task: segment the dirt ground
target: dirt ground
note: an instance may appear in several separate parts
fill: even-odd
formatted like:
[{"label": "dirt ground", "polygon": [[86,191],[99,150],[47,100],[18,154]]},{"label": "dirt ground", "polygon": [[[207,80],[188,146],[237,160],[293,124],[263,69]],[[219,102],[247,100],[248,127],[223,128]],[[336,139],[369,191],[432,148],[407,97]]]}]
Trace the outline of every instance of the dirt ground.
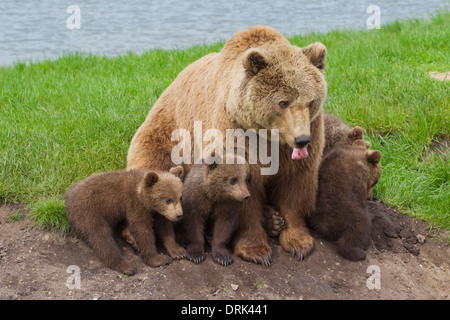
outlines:
[{"label": "dirt ground", "polygon": [[[213,263],[210,253],[202,264],[196,265],[186,260],[173,261],[170,265],[163,268],[152,268],[145,266],[129,245],[123,244],[125,256],[138,268],[138,273],[132,277],[124,276],[103,266],[90,248],[81,240],[69,235],[65,237],[54,231],[36,228],[28,218],[23,204],[11,204],[0,206],[0,300],[41,300],[56,299],[60,300],[97,299],[105,300],[122,299],[234,300],[270,299],[274,300],[305,299],[431,299],[450,300],[450,247],[448,243],[448,232],[438,233],[423,222],[409,217],[392,208],[387,207],[382,201],[369,201],[370,208],[376,218],[372,244],[364,261],[354,262],[343,259],[335,253],[333,244],[317,237],[314,251],[304,261],[298,261],[282,250],[277,239],[270,239],[273,252],[273,264],[267,267],[243,261],[237,257],[231,266],[225,267]],[[20,211],[24,217],[19,221],[9,222],[8,218]]]}]

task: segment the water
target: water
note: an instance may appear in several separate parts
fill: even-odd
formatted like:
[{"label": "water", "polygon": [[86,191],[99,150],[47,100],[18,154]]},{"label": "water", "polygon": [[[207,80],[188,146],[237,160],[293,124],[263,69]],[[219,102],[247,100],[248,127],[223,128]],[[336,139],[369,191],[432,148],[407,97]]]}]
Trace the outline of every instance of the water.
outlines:
[{"label": "water", "polygon": [[[270,25],[286,35],[303,34],[313,31],[321,32],[337,28],[344,29],[360,29],[367,28],[366,21],[372,13],[365,13],[369,5],[375,4],[380,7],[381,29],[383,24],[398,18],[425,17],[439,8],[448,7],[447,0],[398,0],[370,0],[315,1],[259,0],[248,1],[226,0],[163,0],[136,0],[118,1],[102,0],[92,1],[80,0],[76,1],[56,0],[0,0],[0,65],[12,64],[16,61],[26,61],[47,58],[55,58],[65,53],[75,51],[109,55],[116,55],[132,51],[139,53],[154,48],[170,49],[187,47],[196,44],[210,43],[229,38],[235,32],[246,28],[250,25]],[[66,21],[74,14],[66,10],[72,5],[77,5],[80,10],[80,29],[68,29]]]}]

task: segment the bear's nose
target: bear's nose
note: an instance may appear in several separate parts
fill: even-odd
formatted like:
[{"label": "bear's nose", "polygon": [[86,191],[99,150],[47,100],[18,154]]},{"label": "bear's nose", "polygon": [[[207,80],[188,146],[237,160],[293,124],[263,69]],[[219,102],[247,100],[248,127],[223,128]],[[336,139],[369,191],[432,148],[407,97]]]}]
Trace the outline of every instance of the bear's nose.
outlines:
[{"label": "bear's nose", "polygon": [[308,145],[311,141],[311,140],[310,136],[304,135],[298,136],[300,137],[295,138],[295,143],[298,148],[303,148]]},{"label": "bear's nose", "polygon": [[244,200],[248,200],[249,199],[251,195],[250,194],[246,194],[243,198]]},{"label": "bear's nose", "polygon": [[176,217],[179,218],[181,218],[183,216],[183,212],[178,212],[177,214],[176,212]]}]

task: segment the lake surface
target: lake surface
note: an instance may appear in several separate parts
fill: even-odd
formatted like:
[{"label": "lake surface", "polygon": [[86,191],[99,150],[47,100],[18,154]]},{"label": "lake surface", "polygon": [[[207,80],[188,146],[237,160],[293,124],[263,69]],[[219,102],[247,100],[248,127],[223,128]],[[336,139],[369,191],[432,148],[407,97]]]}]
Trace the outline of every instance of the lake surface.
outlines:
[{"label": "lake surface", "polygon": [[[366,21],[373,14],[365,12],[369,6],[375,4],[380,8],[380,19],[381,25],[398,18],[426,17],[440,8],[449,7],[446,0],[409,1],[403,0],[370,0],[315,1],[257,0],[250,1],[222,0],[201,1],[193,0],[166,0],[162,1],[142,0],[113,1],[107,0],[88,1],[44,0],[0,0],[0,65],[10,65],[17,61],[39,60],[45,58],[55,58],[65,53],[75,51],[109,55],[116,55],[132,51],[139,53],[154,48],[170,49],[187,47],[195,44],[210,43],[229,38],[237,31],[245,29],[250,25],[270,25],[286,35],[303,34],[313,31],[323,32],[333,29],[367,29]],[[79,13],[67,9],[74,4],[79,8]],[[78,21],[80,29],[72,29]]]}]

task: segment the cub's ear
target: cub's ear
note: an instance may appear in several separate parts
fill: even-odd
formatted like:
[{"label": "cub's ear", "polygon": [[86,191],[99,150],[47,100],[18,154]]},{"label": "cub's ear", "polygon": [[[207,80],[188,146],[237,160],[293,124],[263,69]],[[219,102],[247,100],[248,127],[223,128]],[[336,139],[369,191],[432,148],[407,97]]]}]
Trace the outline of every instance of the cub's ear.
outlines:
[{"label": "cub's ear", "polygon": [[376,164],[380,161],[381,157],[381,152],[377,150],[369,150],[367,154],[367,160],[369,163]]},{"label": "cub's ear", "polygon": [[244,67],[250,74],[255,75],[261,70],[267,67],[268,64],[262,52],[256,48],[252,48],[248,50],[247,51],[244,55],[243,63]]},{"label": "cub's ear", "polygon": [[146,188],[149,188],[153,186],[159,179],[157,172],[151,171],[147,173],[146,174],[144,178],[144,184]]},{"label": "cub's ear", "polygon": [[326,54],[327,52],[326,48],[322,43],[318,42],[316,42],[302,49],[302,50],[306,57],[308,57],[311,63],[315,66],[321,71],[323,71],[325,67]]},{"label": "cub's ear", "polygon": [[183,180],[184,174],[184,170],[182,166],[180,165],[181,166],[174,167],[169,170],[170,173],[178,177],[182,180]]},{"label": "cub's ear", "polygon": [[354,141],[358,140],[363,139],[364,135],[364,132],[362,128],[358,126],[356,126],[349,132],[348,137],[351,140],[349,141]]}]

